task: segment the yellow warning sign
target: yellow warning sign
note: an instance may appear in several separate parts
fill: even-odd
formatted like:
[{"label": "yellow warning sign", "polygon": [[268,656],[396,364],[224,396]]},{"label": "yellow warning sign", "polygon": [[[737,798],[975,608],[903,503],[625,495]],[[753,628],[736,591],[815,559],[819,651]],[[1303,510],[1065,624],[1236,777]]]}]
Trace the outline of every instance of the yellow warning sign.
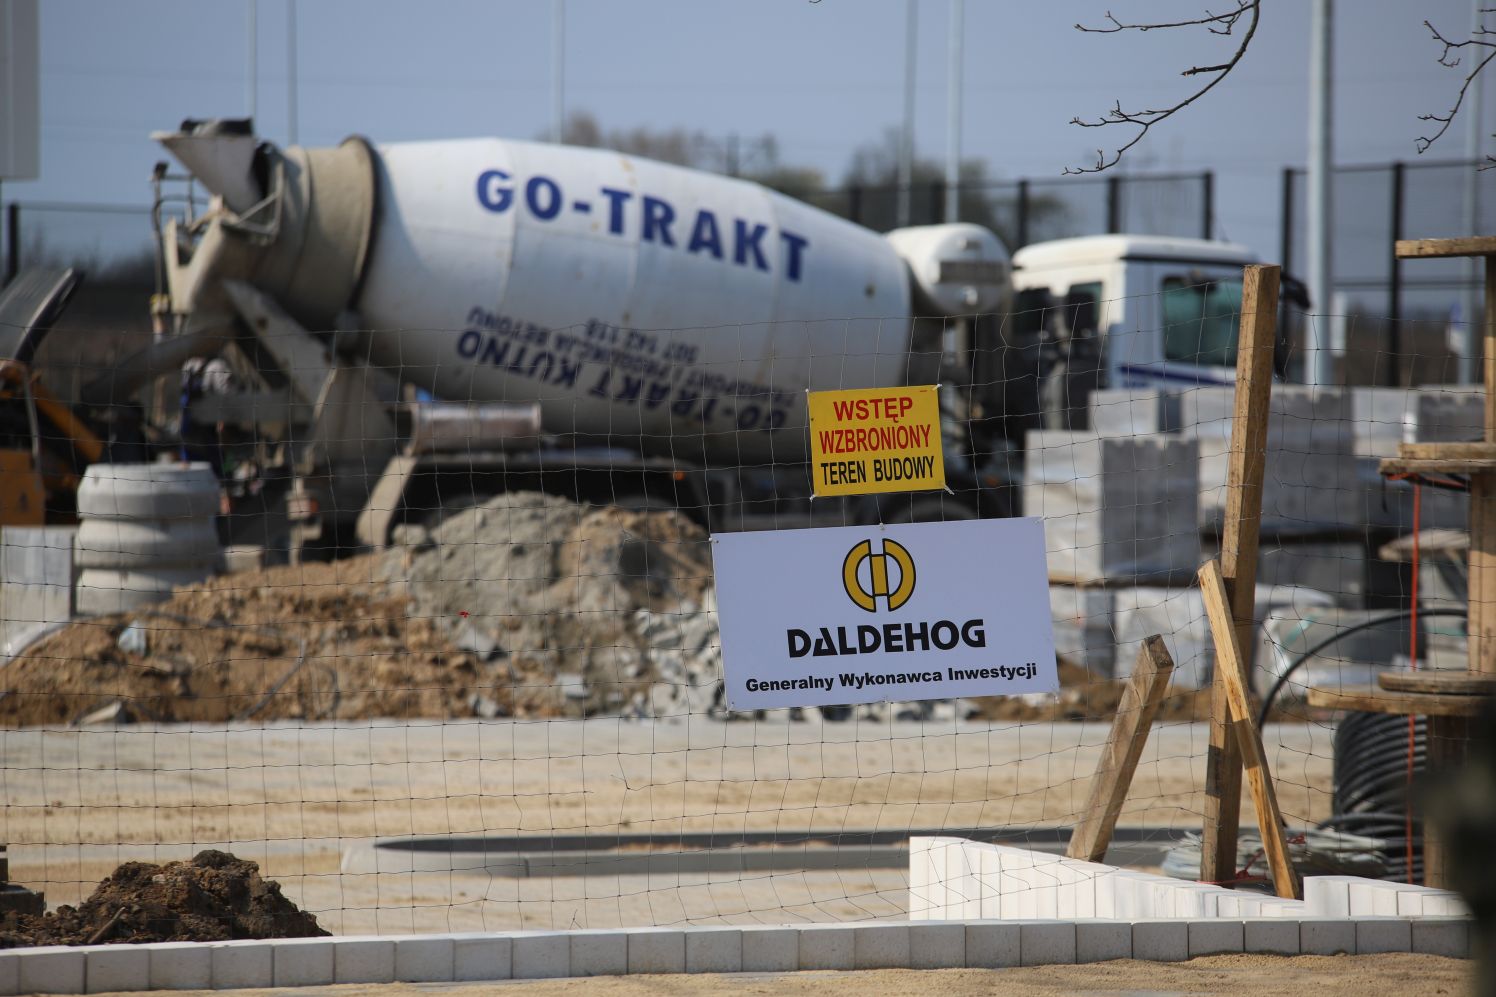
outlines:
[{"label": "yellow warning sign", "polygon": [[810,392],[808,398],[814,494],[824,496],[944,489],[945,483],[937,385],[911,387]]}]

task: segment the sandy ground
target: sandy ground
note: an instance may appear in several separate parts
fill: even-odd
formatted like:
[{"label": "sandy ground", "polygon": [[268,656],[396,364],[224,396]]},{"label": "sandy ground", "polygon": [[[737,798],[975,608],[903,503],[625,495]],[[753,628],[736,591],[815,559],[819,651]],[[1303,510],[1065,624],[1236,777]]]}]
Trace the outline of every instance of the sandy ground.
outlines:
[{"label": "sandy ground", "polygon": [[[681,721],[476,721],[0,730],[0,839],[9,844],[12,879],[47,892],[51,904],[75,902],[123,860],[167,861],[213,846],[254,861],[334,933],[445,931],[896,918],[907,912],[907,870],[890,868],[507,878],[483,872],[342,873],[343,853],[391,836],[652,833],[1052,826],[1074,824],[1108,728],[1100,724],[720,722],[694,716]],[[1149,740],[1121,824],[1198,830],[1202,810],[1206,725],[1161,724]],[[1328,816],[1332,730],[1319,725],[1270,725],[1264,734],[1282,808],[1295,825]]]},{"label": "sandy ground", "polygon": [[189,996],[311,993],[319,995],[359,994],[396,995],[439,992],[450,997],[473,997],[501,988],[530,997],[573,997],[585,992],[591,997],[694,997],[698,995],[804,995],[808,997],[984,997],[996,993],[1016,997],[1058,994],[1137,995],[1201,994],[1255,997],[1364,997],[1370,987],[1402,997],[1466,994],[1472,992],[1473,968],[1470,962],[1426,955],[1304,956],[1292,958],[1238,955],[1201,958],[1183,963],[1163,964],[1122,961],[1079,966],[1030,967],[1001,970],[894,970],[833,973],[648,976],[515,982],[500,984],[408,984],[268,990],[182,991]]}]

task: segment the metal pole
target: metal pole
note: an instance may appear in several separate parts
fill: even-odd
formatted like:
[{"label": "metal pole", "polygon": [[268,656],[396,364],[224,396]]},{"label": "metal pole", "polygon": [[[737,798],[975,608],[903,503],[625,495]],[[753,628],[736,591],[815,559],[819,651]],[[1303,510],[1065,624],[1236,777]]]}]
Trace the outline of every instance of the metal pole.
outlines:
[{"label": "metal pole", "polygon": [[565,121],[564,88],[565,7],[564,0],[553,0],[552,65],[552,140],[558,144],[563,141]]},{"label": "metal pole", "polygon": [[1107,177],[1106,196],[1107,232],[1114,234],[1121,232],[1121,209],[1120,178],[1114,174]]},{"label": "metal pole", "polygon": [[[1291,275],[1295,274],[1293,257],[1295,217],[1294,208],[1294,171],[1292,167],[1286,167],[1282,169],[1280,216],[1280,263],[1283,274]],[[1290,329],[1289,305],[1286,296],[1280,297],[1279,320],[1280,335],[1287,335]]]},{"label": "metal pole", "polygon": [[962,140],[962,111],[964,0],[951,0],[950,30],[948,60],[948,112],[944,222],[953,223],[959,221],[960,163]]},{"label": "metal pole", "polygon": [[1017,217],[1016,226],[1016,246],[1010,247],[1012,251],[1029,244],[1029,216],[1030,200],[1029,181],[1021,178],[1018,182],[1016,213]]},{"label": "metal pole", "polygon": [[1213,237],[1214,197],[1214,171],[1206,170],[1202,176],[1202,198],[1203,202],[1202,223],[1202,238],[1210,241]]},{"label": "metal pole", "polygon": [[[1481,234],[1480,202],[1480,173],[1477,167],[1481,160],[1485,130],[1483,116],[1483,76],[1477,76],[1467,93],[1468,106],[1465,111],[1467,157],[1471,162],[1466,175],[1466,210],[1469,227],[1467,234],[1473,236]],[[1476,383],[1479,376],[1476,363],[1482,341],[1481,313],[1483,302],[1483,259],[1471,256],[1467,261],[1469,287],[1464,308],[1464,325],[1460,339],[1460,355],[1458,359],[1458,382],[1463,384]],[[1483,25],[1481,12],[1489,0],[1473,0],[1470,37],[1476,38]]]},{"label": "metal pole", "polygon": [[257,92],[258,88],[257,73],[258,66],[257,53],[258,28],[257,23],[257,0],[248,0],[247,11],[247,55],[246,108],[248,116],[252,122],[257,114]]},{"label": "metal pole", "polygon": [[898,167],[897,226],[904,227],[910,225],[913,173],[914,141],[913,134],[915,105],[915,73],[917,14],[915,0],[906,0],[906,36],[904,118]]},{"label": "metal pole", "polygon": [[21,258],[20,205],[13,201],[7,207],[6,240],[7,244],[6,261],[6,282],[14,278],[20,268]]},{"label": "metal pole", "polygon": [[1396,242],[1403,237],[1403,226],[1405,179],[1405,163],[1395,161],[1392,165],[1392,206],[1390,219],[1392,256],[1390,270],[1388,348],[1389,359],[1388,386],[1396,387],[1401,385],[1400,369],[1401,365],[1402,267],[1402,261],[1395,251]]},{"label": "metal pole", "polygon": [[1313,385],[1329,385],[1332,379],[1333,361],[1328,341],[1328,313],[1332,305],[1333,277],[1331,248],[1332,202],[1331,173],[1333,157],[1332,142],[1332,0],[1313,0],[1311,23],[1310,66],[1310,90],[1307,234],[1307,272],[1311,304],[1306,382]]},{"label": "metal pole", "polygon": [[297,19],[296,0],[287,0],[287,97],[288,145],[296,145],[298,140],[297,73]]}]

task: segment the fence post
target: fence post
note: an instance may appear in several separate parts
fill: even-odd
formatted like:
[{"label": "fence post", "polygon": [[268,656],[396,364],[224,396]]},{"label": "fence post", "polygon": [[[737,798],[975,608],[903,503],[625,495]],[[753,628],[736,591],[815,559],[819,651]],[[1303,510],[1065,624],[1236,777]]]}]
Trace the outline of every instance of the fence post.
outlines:
[{"label": "fence post", "polygon": [[[1245,267],[1224,519],[1220,558],[1238,647],[1251,648],[1261,511],[1280,274],[1278,266],[1256,265]],[[1249,668],[1249,652],[1233,656],[1223,655],[1217,645],[1207,758],[1200,880],[1228,886],[1236,871],[1242,772],[1242,756],[1229,703],[1231,687],[1222,674],[1224,668]],[[1235,676],[1248,686],[1246,676]]]},{"label": "fence post", "polygon": [[943,214],[946,184],[943,180],[937,180],[932,182],[930,189],[930,223],[934,224],[943,220]]},{"label": "fence post", "polygon": [[1392,164],[1391,233],[1392,252],[1389,289],[1388,366],[1387,385],[1395,387],[1401,383],[1401,341],[1402,269],[1401,259],[1396,254],[1396,243],[1403,238],[1403,225],[1405,182],[1405,164],[1399,160]]},{"label": "fence post", "polygon": [[12,201],[6,208],[6,249],[5,282],[8,283],[18,272],[20,265],[20,204]]},{"label": "fence post", "polygon": [[848,210],[849,218],[852,222],[862,224],[863,190],[860,185],[852,185],[848,191]]},{"label": "fence post", "polygon": [[1106,210],[1107,214],[1107,232],[1113,234],[1119,233],[1121,229],[1120,177],[1113,175],[1107,178],[1106,196],[1107,200]]},{"label": "fence post", "polygon": [[1202,175],[1203,190],[1202,239],[1209,240],[1213,239],[1214,197],[1214,173],[1210,170],[1205,170]]},{"label": "fence post", "polygon": [[1028,179],[1020,179],[1018,183],[1017,204],[1016,235],[1017,246],[1011,248],[1015,250],[1029,244],[1029,197],[1030,191]]}]

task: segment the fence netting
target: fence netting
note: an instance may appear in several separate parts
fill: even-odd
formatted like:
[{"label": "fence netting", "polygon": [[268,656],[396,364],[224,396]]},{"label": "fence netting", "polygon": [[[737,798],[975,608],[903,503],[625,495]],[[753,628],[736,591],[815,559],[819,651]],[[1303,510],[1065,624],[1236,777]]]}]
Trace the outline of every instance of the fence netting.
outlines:
[{"label": "fence netting", "polygon": [[[11,418],[0,457],[40,450],[72,461],[46,468],[46,521],[5,526],[0,544],[5,663],[0,666],[0,829],[12,880],[76,906],[124,862],[164,863],[216,849],[253,862],[325,928],[341,934],[901,918],[909,914],[908,838],[933,833],[1059,849],[1082,813],[1098,757],[1143,639],[1161,633],[1177,666],[1120,820],[1110,861],[1197,879],[1215,654],[1194,572],[1220,553],[1234,395],[1230,374],[1240,302],[1211,284],[1174,283],[1093,301],[1098,330],[1134,321],[1129,356],[1057,354],[1053,303],[954,321],[862,320],[799,325],[777,339],[772,363],[744,349],[761,329],[633,330],[659,346],[704,341],[692,390],[590,354],[579,382],[630,400],[612,441],[582,431],[588,395],[552,390],[531,414],[526,386],[563,376],[557,341],[597,329],[494,328],[480,315],[462,330],[407,330],[402,336],[461,335],[532,350],[492,410],[441,394],[442,369],[358,366],[348,329],[328,332],[379,407],[376,419],[348,394],[301,400],[293,377],[265,375],[249,334],[114,398],[106,390],[126,355],[110,326],[59,324],[58,341],[76,344],[57,394],[102,426],[86,440],[45,409],[38,428]],[[1273,389],[1249,678],[1280,803],[1308,867],[1402,880],[1419,875],[1418,819],[1407,794],[1427,751],[1421,725],[1309,705],[1306,690],[1368,685],[1382,670],[1464,668],[1468,498],[1463,479],[1388,480],[1377,469],[1404,442],[1482,439],[1484,394],[1463,384],[1311,388],[1280,378]],[[734,712],[724,698],[711,537],[725,532],[1017,516],[1043,520],[1060,690],[1020,696]],[[842,361],[871,342],[895,380],[941,384],[948,492],[862,500],[810,499],[802,375],[813,370],[818,389],[850,387]],[[100,496],[82,472],[98,461],[176,469]],[[1239,881],[1250,887],[1266,876],[1245,803]],[[1304,359],[1301,329],[1283,347],[1289,376]],[[982,571],[1003,572],[1002,550],[970,551]],[[1147,359],[1141,342],[1172,343],[1168,361]],[[10,384],[7,417],[26,399]]]}]

